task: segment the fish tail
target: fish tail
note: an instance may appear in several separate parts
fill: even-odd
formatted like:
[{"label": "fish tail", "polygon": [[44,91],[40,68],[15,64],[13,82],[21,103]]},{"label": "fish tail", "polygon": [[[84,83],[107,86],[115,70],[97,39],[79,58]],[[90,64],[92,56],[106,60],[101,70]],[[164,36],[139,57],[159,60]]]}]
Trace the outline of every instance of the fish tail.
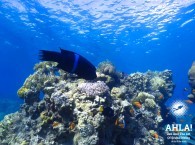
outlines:
[{"label": "fish tail", "polygon": [[49,61],[60,62],[61,60],[61,54],[57,52],[50,51],[44,50],[40,50],[39,55],[39,59],[43,61]]}]

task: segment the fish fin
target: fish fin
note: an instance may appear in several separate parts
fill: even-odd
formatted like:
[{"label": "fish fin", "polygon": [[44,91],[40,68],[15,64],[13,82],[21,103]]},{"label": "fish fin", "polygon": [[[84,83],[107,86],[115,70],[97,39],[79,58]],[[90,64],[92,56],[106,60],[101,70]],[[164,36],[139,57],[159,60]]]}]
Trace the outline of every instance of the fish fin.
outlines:
[{"label": "fish fin", "polygon": [[61,53],[64,54],[73,54],[71,55],[77,54],[71,51],[65,50],[61,48],[60,49]]},{"label": "fish fin", "polygon": [[60,62],[61,58],[61,54],[57,52],[50,51],[44,50],[40,50],[39,55],[39,59],[43,61],[49,61]]}]

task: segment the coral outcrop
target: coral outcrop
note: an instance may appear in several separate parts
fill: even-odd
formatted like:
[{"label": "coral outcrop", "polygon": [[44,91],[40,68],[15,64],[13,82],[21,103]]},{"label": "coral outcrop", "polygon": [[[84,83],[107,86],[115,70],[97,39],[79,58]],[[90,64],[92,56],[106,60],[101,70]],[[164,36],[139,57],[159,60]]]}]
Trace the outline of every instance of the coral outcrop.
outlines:
[{"label": "coral outcrop", "polygon": [[191,88],[191,92],[188,96],[188,97],[191,101],[195,102],[195,60],[192,64],[192,65],[188,72],[188,78],[189,84]]},{"label": "coral outcrop", "polygon": [[190,68],[188,73],[189,83],[192,88],[195,88],[195,60],[192,64],[191,68]]},{"label": "coral outcrop", "polygon": [[[41,145],[140,145],[145,144],[158,145],[169,144],[165,138],[162,124],[166,119],[163,112],[164,103],[172,96],[174,85],[172,81],[172,72],[168,70],[157,72],[135,73],[128,75],[124,75],[116,70],[114,66],[109,62],[104,62],[100,64],[97,73],[97,79],[93,81],[87,81],[83,79],[78,79],[74,76],[63,71],[55,68],[56,64],[49,62],[41,62],[34,67],[35,72],[27,78],[23,85],[18,91],[18,96],[25,101],[18,112],[6,116],[0,123],[0,141],[2,145],[28,145],[32,144]],[[113,110],[114,116],[106,116],[99,108],[109,108]]]}]

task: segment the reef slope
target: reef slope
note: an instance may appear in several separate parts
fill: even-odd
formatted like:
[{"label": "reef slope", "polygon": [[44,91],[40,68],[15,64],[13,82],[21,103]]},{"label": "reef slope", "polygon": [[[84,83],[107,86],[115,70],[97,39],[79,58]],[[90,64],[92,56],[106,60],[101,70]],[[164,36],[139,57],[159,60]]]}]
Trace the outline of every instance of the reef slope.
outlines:
[{"label": "reef slope", "polygon": [[[135,73],[128,75],[116,71],[115,67],[109,62],[103,62],[99,64],[97,71],[97,79],[94,81],[87,81],[83,79],[78,79],[74,76],[55,68],[56,64],[48,62],[42,62],[34,66],[34,73],[27,78],[23,85],[18,91],[18,96],[25,101],[18,112],[5,116],[0,125],[0,141],[1,145],[87,145],[138,145],[149,144],[154,145],[169,144],[165,139],[165,133],[163,129],[167,116],[167,112],[164,104],[167,99],[171,97],[174,89],[174,85],[172,81],[172,73],[169,69],[161,72],[155,72],[149,71],[145,73]],[[108,111],[106,116],[103,110],[105,107],[110,108],[114,111],[114,115],[109,115]],[[174,119],[168,117],[169,121]]]}]

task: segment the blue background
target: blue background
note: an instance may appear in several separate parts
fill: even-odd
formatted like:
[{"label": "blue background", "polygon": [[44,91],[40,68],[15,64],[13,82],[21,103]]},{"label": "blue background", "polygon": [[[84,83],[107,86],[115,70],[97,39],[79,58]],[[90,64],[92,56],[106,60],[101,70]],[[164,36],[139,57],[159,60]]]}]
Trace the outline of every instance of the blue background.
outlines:
[{"label": "blue background", "polygon": [[[185,87],[189,88],[188,83],[187,74],[190,67],[195,58],[195,4],[194,0],[189,1],[171,0],[163,1],[149,0],[145,1],[113,0],[91,0],[81,1],[75,0],[55,1],[39,0],[35,1],[27,0],[25,2],[21,0],[0,0],[0,60],[1,64],[0,79],[0,93],[1,103],[0,116],[17,110],[22,102],[17,96],[16,92],[20,88],[27,77],[33,73],[33,67],[35,63],[39,62],[38,57],[38,51],[42,49],[59,51],[59,47],[74,51],[84,56],[97,66],[99,62],[106,60],[112,61],[119,71],[127,73],[140,72],[144,72],[148,70],[157,71],[161,71],[165,69],[169,69],[173,71],[173,79],[176,86],[173,97],[167,102],[168,107],[173,99],[187,99],[188,92],[182,92]],[[190,104],[189,111],[195,106]]]}]

